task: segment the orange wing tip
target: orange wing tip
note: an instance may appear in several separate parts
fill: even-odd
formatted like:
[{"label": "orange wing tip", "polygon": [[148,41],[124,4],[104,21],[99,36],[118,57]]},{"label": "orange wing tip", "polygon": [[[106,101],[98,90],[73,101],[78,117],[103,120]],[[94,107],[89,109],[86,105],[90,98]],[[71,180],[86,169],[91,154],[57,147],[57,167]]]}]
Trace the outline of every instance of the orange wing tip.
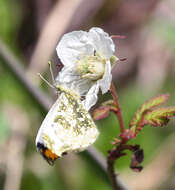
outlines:
[{"label": "orange wing tip", "polygon": [[54,165],[54,161],[58,158],[60,157],[55,154],[50,151],[52,150],[50,150],[41,143],[37,143],[37,148],[40,153],[43,157],[50,165]]}]

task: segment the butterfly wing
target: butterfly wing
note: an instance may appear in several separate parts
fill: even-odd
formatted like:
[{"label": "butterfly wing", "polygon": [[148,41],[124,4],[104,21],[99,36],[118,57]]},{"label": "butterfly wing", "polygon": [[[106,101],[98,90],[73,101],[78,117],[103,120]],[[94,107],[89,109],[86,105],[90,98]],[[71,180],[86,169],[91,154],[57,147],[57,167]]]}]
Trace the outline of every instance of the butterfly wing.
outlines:
[{"label": "butterfly wing", "polygon": [[98,131],[95,124],[92,119],[88,112],[84,108],[82,103],[78,96],[72,91],[62,91],[60,95],[57,100],[51,108],[43,122],[39,130],[36,140],[36,145],[38,149],[43,156],[47,161],[52,163],[55,159],[62,156],[63,154],[71,152],[77,152],[81,151],[85,149],[89,146],[94,143],[98,135]]}]

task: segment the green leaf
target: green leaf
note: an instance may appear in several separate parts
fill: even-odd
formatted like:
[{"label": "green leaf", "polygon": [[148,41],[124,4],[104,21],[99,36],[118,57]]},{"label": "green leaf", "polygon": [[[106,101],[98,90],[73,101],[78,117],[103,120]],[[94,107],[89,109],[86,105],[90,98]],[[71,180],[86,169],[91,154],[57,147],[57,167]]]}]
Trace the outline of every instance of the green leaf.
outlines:
[{"label": "green leaf", "polygon": [[141,130],[142,127],[143,117],[146,113],[150,111],[154,108],[164,103],[168,100],[168,96],[170,95],[166,94],[163,94],[158,96],[157,96],[145,102],[140,108],[141,109],[138,109],[130,123],[130,131],[135,134],[136,132],[137,134],[137,131]]},{"label": "green leaf", "polygon": [[151,125],[155,127],[162,126],[166,125],[169,121],[169,118],[174,117],[175,117],[175,106],[171,107],[165,108],[159,108],[152,111],[148,112],[144,115],[144,124],[146,124]]}]

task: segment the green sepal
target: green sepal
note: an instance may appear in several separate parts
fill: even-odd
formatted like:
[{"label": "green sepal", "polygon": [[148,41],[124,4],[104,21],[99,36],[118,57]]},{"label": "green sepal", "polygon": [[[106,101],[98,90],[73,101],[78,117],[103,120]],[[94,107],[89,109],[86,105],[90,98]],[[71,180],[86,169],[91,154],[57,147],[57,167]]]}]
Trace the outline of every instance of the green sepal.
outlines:
[{"label": "green sepal", "polygon": [[118,110],[118,109],[114,103],[113,100],[110,100],[103,102],[100,107],[99,107],[93,111],[92,116],[94,120],[100,120],[108,116],[108,115],[110,111],[117,112]]}]

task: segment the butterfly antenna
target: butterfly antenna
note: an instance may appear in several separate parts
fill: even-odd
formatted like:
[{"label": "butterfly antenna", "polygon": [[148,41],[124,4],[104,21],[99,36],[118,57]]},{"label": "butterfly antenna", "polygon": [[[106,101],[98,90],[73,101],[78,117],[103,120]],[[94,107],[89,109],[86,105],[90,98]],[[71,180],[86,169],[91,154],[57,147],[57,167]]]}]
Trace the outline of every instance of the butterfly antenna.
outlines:
[{"label": "butterfly antenna", "polygon": [[55,89],[55,86],[54,86],[47,81],[40,73],[37,73],[40,78],[49,86],[50,86],[50,87]]},{"label": "butterfly antenna", "polygon": [[55,81],[53,73],[52,64],[50,60],[49,63],[48,61],[50,71],[53,84],[55,84]]}]

